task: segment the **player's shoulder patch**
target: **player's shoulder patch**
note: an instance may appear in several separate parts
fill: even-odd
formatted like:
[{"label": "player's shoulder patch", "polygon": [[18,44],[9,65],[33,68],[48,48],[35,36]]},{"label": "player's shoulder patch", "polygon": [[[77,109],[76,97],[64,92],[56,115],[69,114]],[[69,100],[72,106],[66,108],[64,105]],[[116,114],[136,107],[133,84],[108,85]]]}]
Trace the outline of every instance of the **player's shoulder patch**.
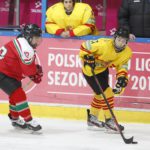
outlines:
[{"label": "player's shoulder patch", "polygon": [[25,38],[19,38],[14,40],[14,44],[18,53],[20,58],[24,64],[28,65],[32,63],[35,58],[35,54],[34,50],[29,44]]}]

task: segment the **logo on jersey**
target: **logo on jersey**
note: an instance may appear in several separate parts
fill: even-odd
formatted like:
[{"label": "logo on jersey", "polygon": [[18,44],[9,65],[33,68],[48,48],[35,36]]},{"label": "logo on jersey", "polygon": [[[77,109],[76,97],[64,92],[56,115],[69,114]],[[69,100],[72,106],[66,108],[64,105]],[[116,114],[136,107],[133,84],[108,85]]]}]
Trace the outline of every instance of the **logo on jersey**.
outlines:
[{"label": "logo on jersey", "polygon": [[25,55],[28,59],[29,57],[29,52],[24,52]]},{"label": "logo on jersey", "polygon": [[[24,90],[26,93],[31,93],[29,92],[33,91],[36,86],[36,85],[32,80],[31,82],[30,78],[27,78],[26,76],[26,78],[22,80],[22,86]],[[41,64],[40,61],[40,60],[37,54],[36,54],[35,58],[36,56],[36,64],[40,64],[39,65]]]}]

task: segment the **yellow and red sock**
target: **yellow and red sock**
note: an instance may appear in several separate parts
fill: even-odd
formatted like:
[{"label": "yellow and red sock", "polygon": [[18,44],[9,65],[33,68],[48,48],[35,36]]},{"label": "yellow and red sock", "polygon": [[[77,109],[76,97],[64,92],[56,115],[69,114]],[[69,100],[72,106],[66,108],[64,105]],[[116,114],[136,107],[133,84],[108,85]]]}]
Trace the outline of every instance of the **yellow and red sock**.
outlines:
[{"label": "yellow and red sock", "polygon": [[[111,109],[113,110],[114,106],[114,95],[111,88],[109,86],[104,92],[105,95],[109,104]],[[104,112],[105,118],[107,119],[112,118],[111,114],[107,105],[104,99],[104,97],[101,101],[101,103],[100,103]]]},{"label": "yellow and red sock", "polygon": [[95,116],[98,117],[100,111],[102,107],[101,106],[101,102],[100,102],[102,98],[100,95],[95,95],[91,104],[91,106],[90,113]]}]

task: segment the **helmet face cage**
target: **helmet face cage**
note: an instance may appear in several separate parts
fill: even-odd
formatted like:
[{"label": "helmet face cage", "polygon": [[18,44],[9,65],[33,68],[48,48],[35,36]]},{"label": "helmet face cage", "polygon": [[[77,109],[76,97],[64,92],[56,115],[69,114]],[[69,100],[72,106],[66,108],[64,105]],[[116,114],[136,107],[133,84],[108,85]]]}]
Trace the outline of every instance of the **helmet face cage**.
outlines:
[{"label": "helmet face cage", "polygon": [[39,37],[41,37],[42,33],[42,30],[39,28],[41,27],[39,27],[35,24],[28,24],[27,26],[26,24],[22,31],[22,37],[24,37],[29,43],[33,48],[35,46],[33,45],[32,44],[32,39],[34,36]]},{"label": "helmet face cage", "polygon": [[[122,52],[120,51],[124,50],[124,48],[125,48],[127,43],[128,43],[129,38],[129,34],[130,34],[128,29],[126,28],[121,27],[119,28],[118,29],[115,33],[114,36],[114,45],[117,53],[118,52]],[[126,40],[126,44],[124,46],[120,47],[118,47],[116,43],[116,38],[119,37],[127,39]]]},{"label": "helmet face cage", "polygon": [[126,43],[125,44],[121,46],[117,44],[118,40],[117,42],[117,36],[114,40],[114,43],[115,51],[118,53],[124,50],[126,46],[128,41],[126,39]]}]

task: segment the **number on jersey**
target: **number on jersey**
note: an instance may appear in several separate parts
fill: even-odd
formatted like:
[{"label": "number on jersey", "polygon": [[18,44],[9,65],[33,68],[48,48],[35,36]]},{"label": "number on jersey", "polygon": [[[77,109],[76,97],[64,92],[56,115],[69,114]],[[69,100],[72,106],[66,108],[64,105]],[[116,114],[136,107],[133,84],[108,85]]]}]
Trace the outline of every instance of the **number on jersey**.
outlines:
[{"label": "number on jersey", "polygon": [[7,50],[4,46],[0,48],[0,60],[3,59],[7,52]]}]

